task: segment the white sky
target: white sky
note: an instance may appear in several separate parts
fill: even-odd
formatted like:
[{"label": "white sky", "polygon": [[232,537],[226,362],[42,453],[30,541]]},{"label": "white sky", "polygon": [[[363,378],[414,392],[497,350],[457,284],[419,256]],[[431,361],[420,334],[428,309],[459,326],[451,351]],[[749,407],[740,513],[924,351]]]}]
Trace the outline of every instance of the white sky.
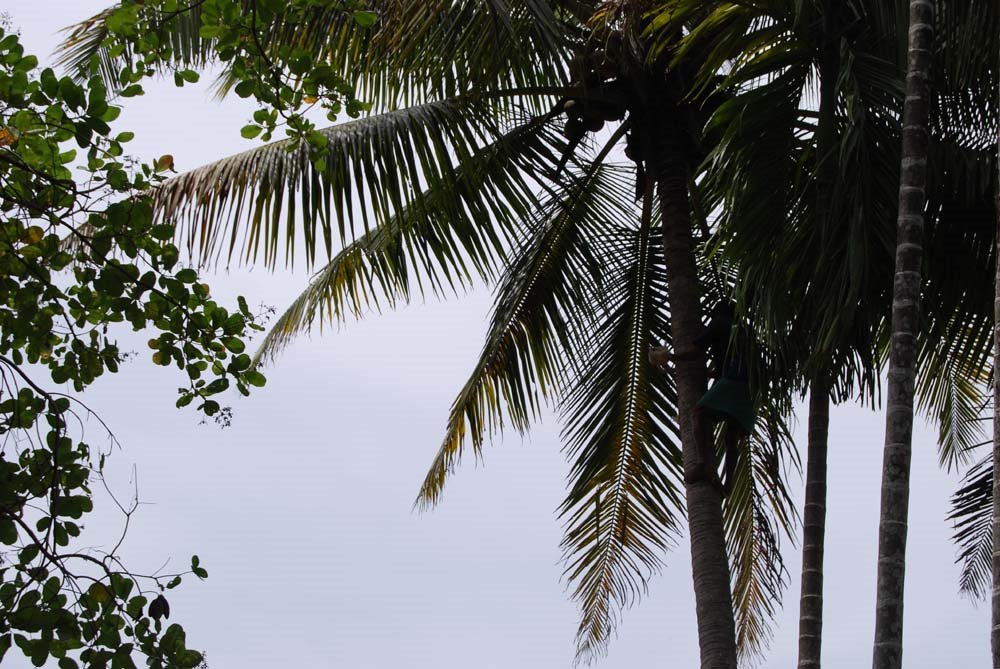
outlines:
[{"label": "white sky", "polygon": [[[470,462],[453,478],[440,509],[422,516],[411,512],[412,499],[443,434],[447,410],[479,353],[491,299],[486,290],[449,303],[418,305],[299,341],[268,370],[269,384],[248,400],[236,401],[232,428],[198,425],[193,412],[173,409],[178,373],[148,365],[143,335],[127,341],[141,359],[96,386],[88,400],[112,426],[124,448],[114,455],[112,486],[127,499],[134,464],[143,503],[126,546],[132,568],[154,570],[169,556],[179,569],[196,552],[211,575],[207,582],[187,582],[170,596],[172,619],[185,624],[190,646],[205,650],[212,669],[321,668],[493,669],[570,667],[577,614],[560,579],[560,524],[555,514],[568,472],[554,420],[544,421],[525,442],[513,435],[488,450],[484,467]],[[832,412],[824,658],[828,668],[868,666],[871,658],[883,416],[851,407]],[[988,666],[988,605],[974,606],[957,595],[958,568],[945,517],[956,479],[937,470],[933,429],[916,431],[906,601],[905,659],[908,669]],[[129,101],[116,127],[137,132],[131,151],[146,160],[172,152],[181,171],[254,145],[238,136],[251,110],[236,100],[221,105],[211,98],[206,80],[179,90],[167,81],[151,86],[145,98]],[[698,666],[688,546],[684,537],[641,605],[628,612],[602,669]],[[30,51],[46,63],[57,41],[56,30],[101,10],[110,0],[2,0]],[[214,293],[283,308],[304,286],[308,275],[299,269],[294,274],[235,271],[210,278]],[[799,554],[787,547],[792,582],[765,667],[795,667]],[[108,537],[113,513],[88,529]],[[804,446],[804,416],[796,434]],[[30,666],[12,653],[13,665]]]}]

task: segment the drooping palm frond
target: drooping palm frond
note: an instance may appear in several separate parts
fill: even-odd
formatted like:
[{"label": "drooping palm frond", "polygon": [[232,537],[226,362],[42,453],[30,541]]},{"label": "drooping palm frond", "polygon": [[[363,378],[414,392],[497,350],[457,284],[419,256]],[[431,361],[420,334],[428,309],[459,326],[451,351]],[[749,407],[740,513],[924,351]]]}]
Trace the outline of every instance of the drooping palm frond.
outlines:
[{"label": "drooping palm frond", "polygon": [[[571,479],[574,485],[564,507],[564,514],[573,513],[566,540],[567,558],[578,559],[575,595],[584,606],[578,641],[582,658],[602,653],[616,626],[620,609],[633,603],[644,590],[648,577],[658,569],[663,547],[669,543],[669,534],[658,538],[662,543],[648,543],[652,549],[635,556],[616,542],[616,532],[628,532],[614,524],[617,517],[632,523],[634,502],[625,483],[637,486],[647,480],[649,473],[637,480],[628,479],[630,458],[650,455],[645,444],[647,417],[640,413],[630,434],[639,434],[639,441],[630,441],[616,431],[629,395],[604,390],[615,379],[619,379],[618,389],[633,390],[622,378],[629,358],[611,357],[614,350],[620,357],[623,343],[612,340],[610,334],[625,340],[635,303],[612,293],[612,304],[626,302],[622,308],[609,314],[597,331],[594,361],[579,366],[588,373],[577,380],[577,394],[563,405],[586,430],[567,443],[581,448]],[[786,482],[787,471],[799,468],[795,447],[781,417],[789,415],[788,389],[777,385],[759,390],[762,417],[738,472],[737,492],[726,507],[726,530],[730,551],[739,648],[745,662],[760,656],[765,650],[788,577],[780,553],[782,539],[790,539],[799,521]],[[633,399],[643,408],[650,392],[658,410],[653,424],[664,432],[657,438],[659,458],[669,453],[669,481],[680,491],[680,454],[676,446],[676,395],[671,376],[635,368],[652,385],[644,394],[638,381]],[[669,314],[666,307],[665,283],[658,234],[649,241],[653,255],[649,269],[653,302],[659,305],[650,327],[650,343],[669,339]],[[713,301],[723,297],[714,290],[728,290],[709,263],[703,265],[704,280]],[[615,281],[624,293],[637,287],[630,278]],[[634,251],[623,249],[615,254],[636,263]],[[602,569],[594,569],[595,559],[607,556]],[[754,374],[764,382],[772,380],[759,369]],[[615,374],[602,374],[613,361]],[[764,355],[751,356],[766,367]],[[661,498],[673,504],[677,496]],[[751,347],[750,342],[740,342],[740,347]],[[615,517],[615,508],[625,509]],[[579,545],[583,538],[593,543]]]},{"label": "drooping palm frond", "polygon": [[580,343],[585,349],[579,371],[570,381],[560,407],[567,453],[575,460],[569,477],[570,491],[560,510],[566,525],[563,547],[567,566],[565,575],[583,612],[578,632],[578,659],[602,654],[615,630],[620,610],[631,605],[644,593],[649,576],[658,571],[684,508],[680,491],[681,457],[676,434],[676,393],[671,376],[655,369],[648,361],[648,347],[669,335],[665,277],[659,246],[660,227],[654,224],[651,192],[646,194],[640,226],[608,231],[612,243],[602,285],[607,308],[593,326],[591,344]]},{"label": "drooping palm frond", "polygon": [[996,149],[960,144],[946,127],[933,133],[928,184],[928,216],[925,258],[926,277],[923,299],[929,307],[923,310],[919,356],[918,394],[921,408],[938,421],[941,429],[939,442],[942,464],[950,467],[967,462],[975,448],[984,438],[978,417],[987,395],[993,367],[994,290],[990,281],[970,281],[965,273],[956,270],[956,263],[981,269],[984,275],[991,275],[995,266],[996,194]]},{"label": "drooping palm frond", "polygon": [[[922,319],[918,387],[922,407],[939,420],[942,464],[954,468],[969,461],[980,447],[992,445],[991,435],[985,429],[989,416],[993,367],[993,287],[991,281],[970,281],[961,269],[969,267],[985,276],[992,276],[995,268],[995,195],[996,153],[975,143],[968,149],[949,139],[950,151],[944,152],[932,142],[932,169],[929,174],[927,242],[925,256],[928,269],[924,300],[933,305],[949,305],[948,309],[933,310]],[[955,525],[954,539],[960,552],[957,561],[961,564],[960,591],[976,600],[987,596],[991,588],[992,530],[992,453],[988,448],[984,457],[966,472],[961,489],[953,496],[950,519]]]},{"label": "drooping palm frond", "polygon": [[[769,347],[770,340],[750,310],[741,315],[742,326],[736,327],[730,343],[748,364],[752,394],[756,401],[758,415],[754,431],[742,445],[732,491],[723,508],[727,547],[730,559],[737,646],[741,662],[749,667],[763,656],[772,638],[775,618],[781,607],[789,576],[782,555],[782,545],[786,540],[793,544],[800,519],[789,491],[788,478],[790,473],[801,472],[801,463],[788,426],[792,411],[792,399],[798,386],[783,357],[788,346],[775,350]],[[729,266],[720,292],[709,297],[713,301],[728,299],[734,288],[733,282],[740,278],[739,268]],[[720,428],[716,434],[720,461],[724,458],[725,428]],[[717,241],[722,258],[731,257],[724,237]]]},{"label": "drooping palm frond", "polygon": [[918,381],[919,407],[933,417],[938,425],[938,444],[940,464],[950,471],[968,463],[973,456],[974,450],[987,443],[981,416],[987,401],[987,384],[990,377],[988,370],[969,370],[964,374],[957,370],[962,365],[951,362],[934,360],[933,370],[921,374]]},{"label": "drooping palm frond", "polygon": [[724,507],[725,526],[732,573],[732,587],[737,627],[737,644],[743,661],[749,663],[764,654],[773,636],[773,625],[789,581],[781,550],[782,540],[794,541],[793,534],[798,524],[798,516],[785,482],[786,468],[791,464],[797,467],[795,448],[782,416],[789,411],[763,401],[761,416],[738,465],[735,486]]},{"label": "drooping palm frond", "polygon": [[[491,283],[500,267],[506,266],[508,239],[503,238],[506,230],[517,242],[533,230],[517,230],[538,204],[533,184],[523,178],[521,168],[532,162],[541,170],[546,159],[552,169],[562,141],[545,123],[530,122],[517,127],[468,158],[456,169],[454,180],[442,180],[422,193],[418,206],[409,206],[344,248],[314,276],[306,290],[278,318],[258,349],[257,360],[272,358],[297,335],[325,322],[343,322],[347,317],[360,318],[365,311],[408,301],[415,286],[423,296],[430,292],[439,297],[469,285],[476,279]],[[475,210],[463,205],[471,192],[503,197],[494,201],[492,211]]]},{"label": "drooping palm frond", "polygon": [[[513,3],[502,0],[430,0],[426,2],[401,2],[397,0],[374,0],[366,4],[380,16],[375,29],[366,29],[355,23],[351,12],[335,5],[317,6],[305,22],[291,22],[280,13],[273,23],[258,26],[260,42],[266,48],[299,47],[334,67],[358,86],[358,95],[381,110],[422,100],[452,97],[480,88],[550,86],[564,81],[567,55],[564,22],[569,15],[560,8],[561,3],[542,0]],[[154,31],[173,46],[171,67],[201,67],[214,58],[214,41],[200,36],[201,10],[196,6],[190,10],[169,14],[143,9],[144,30]],[[104,72],[115,73],[132,61],[129,51],[110,56],[105,22],[111,8],[69,29],[69,37],[62,47],[60,62],[73,72],[84,72],[92,58],[99,57]],[[228,91],[234,82],[227,71],[219,80],[220,93]]]},{"label": "drooping palm frond", "polygon": [[485,441],[502,428],[505,417],[517,431],[525,431],[540,409],[542,401],[556,391],[560,375],[575,353],[568,343],[569,332],[581,329],[573,322],[585,319],[597,291],[590,287],[600,274],[590,242],[594,229],[621,218],[621,171],[595,163],[563,190],[557,191],[538,209],[535,220],[502,278],[484,348],[473,372],[452,406],[444,439],[419,492],[417,505],[426,509],[439,501],[448,474],[454,471],[467,444],[480,456]]},{"label": "drooping palm frond", "polygon": [[[324,129],[328,151],[319,165],[316,152],[307,144],[295,144],[288,140],[271,143],[192,170],[164,183],[156,192],[157,216],[175,221],[186,234],[189,248],[201,259],[212,261],[241,252],[247,262],[262,256],[265,264],[274,267],[283,248],[286,263],[291,264],[298,239],[302,238],[307,263],[312,263],[321,247],[330,256],[334,242],[352,237],[359,218],[365,232],[392,219],[397,211],[423,208],[423,190],[449,188],[458,198],[453,207],[465,209],[470,216],[494,216],[500,229],[511,224],[511,205],[495,190],[465,188],[456,175],[456,168],[504,133],[499,121],[485,105],[457,98],[385,113]],[[539,142],[529,150],[510,157],[519,168],[548,165],[551,148]]]},{"label": "drooping palm frond", "polygon": [[954,523],[955,533],[953,538],[960,550],[956,562],[961,563],[960,591],[973,599],[984,599],[992,590],[992,507],[993,463],[992,454],[968,470],[963,480],[963,486],[952,498],[952,510],[947,519]]},{"label": "drooping palm frond", "polygon": [[[991,346],[992,317],[982,324],[981,310],[961,308],[950,318],[940,317],[924,320],[926,336],[918,353],[920,364],[916,388],[919,408],[938,424],[939,431],[938,442],[940,464],[949,470],[967,464],[977,448],[992,441],[987,440],[981,416],[988,401],[990,381],[993,373],[993,365],[989,353]],[[966,313],[980,311],[972,318],[965,318]]]}]

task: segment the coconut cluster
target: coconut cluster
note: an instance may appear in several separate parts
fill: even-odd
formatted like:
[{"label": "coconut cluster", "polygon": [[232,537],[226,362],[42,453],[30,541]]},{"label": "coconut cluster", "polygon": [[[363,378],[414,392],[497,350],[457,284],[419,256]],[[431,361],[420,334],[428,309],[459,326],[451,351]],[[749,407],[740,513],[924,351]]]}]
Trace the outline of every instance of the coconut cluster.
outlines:
[{"label": "coconut cluster", "polygon": [[601,48],[593,48],[579,53],[570,61],[570,70],[575,86],[580,92],[579,96],[570,97],[563,102],[563,111],[568,115],[563,129],[566,137],[572,144],[581,141],[586,134],[600,131],[607,122],[622,121],[628,110],[628,86],[621,72],[619,50],[614,43],[610,43]]}]

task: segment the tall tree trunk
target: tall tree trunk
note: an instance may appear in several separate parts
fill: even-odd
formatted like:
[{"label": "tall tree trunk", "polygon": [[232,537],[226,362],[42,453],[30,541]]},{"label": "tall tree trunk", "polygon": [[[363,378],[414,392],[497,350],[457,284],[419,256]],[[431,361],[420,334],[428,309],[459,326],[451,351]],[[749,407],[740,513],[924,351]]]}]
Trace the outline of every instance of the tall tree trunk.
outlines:
[{"label": "tall tree trunk", "polygon": [[933,36],[933,0],[910,0],[908,66],[903,120],[901,172],[889,368],[879,536],[875,638],[873,652],[873,668],[878,669],[900,669],[902,660],[904,585],[914,394],[921,273],[927,158],[931,51]]},{"label": "tall tree trunk", "polygon": [[[823,563],[824,555],[827,481],[827,457],[830,397],[830,383],[813,378],[810,388],[810,396],[803,543],[799,630],[798,669],[820,669],[821,663],[823,596]],[[816,139],[816,223],[822,240],[829,234],[832,198],[838,172],[836,161],[838,82],[840,72],[839,5],[833,3],[826,18],[825,42],[818,66],[820,93]],[[829,374],[831,370],[821,370],[820,374]]]},{"label": "tall tree trunk", "polygon": [[991,652],[993,669],[1000,669],[1000,463],[1000,406],[1000,136],[998,136],[997,154],[998,158],[998,175],[996,201],[997,224],[995,250],[994,357],[993,391],[994,395],[993,443],[992,536],[992,577],[993,583],[992,600]]},{"label": "tall tree trunk", "polygon": [[829,387],[823,382],[814,382],[811,386],[808,425],[807,465],[803,531],[803,554],[800,601],[799,640],[799,669],[816,669],[820,668],[821,652],[823,603],[823,570],[825,533],[827,478],[827,456],[830,400]]},{"label": "tall tree trunk", "polygon": [[[711,443],[706,425],[697,417],[696,405],[707,388],[706,362],[702,353],[696,360],[675,362],[679,420],[686,482],[686,494],[696,608],[702,669],[735,669],[737,665],[734,616],[723,520],[721,490],[705,473],[715,474],[715,449]],[[655,115],[648,134],[654,139],[654,155],[650,163],[650,178],[655,179],[663,220],[663,238],[673,342],[676,351],[695,350],[694,341],[703,330],[701,314],[701,294],[694,252],[688,188],[688,171],[671,118],[677,118],[676,110],[669,108]]]}]

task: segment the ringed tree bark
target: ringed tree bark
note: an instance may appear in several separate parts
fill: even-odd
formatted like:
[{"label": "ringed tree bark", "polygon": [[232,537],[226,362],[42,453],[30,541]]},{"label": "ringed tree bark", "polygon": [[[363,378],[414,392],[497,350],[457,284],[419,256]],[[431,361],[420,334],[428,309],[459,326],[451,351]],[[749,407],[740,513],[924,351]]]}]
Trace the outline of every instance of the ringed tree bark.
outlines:
[{"label": "ringed tree bark", "polygon": [[[800,599],[798,669],[817,669],[821,666],[826,502],[827,490],[827,464],[830,398],[830,384],[822,376],[834,370],[821,370],[810,383],[806,483],[803,520],[803,543]],[[841,63],[839,40],[838,8],[834,2],[825,26],[826,35],[818,65],[820,89],[819,114],[816,136],[816,223],[821,234],[830,229],[831,204],[837,175],[836,158],[838,85]]]},{"label": "ringed tree bark", "polygon": [[914,396],[917,349],[917,329],[921,288],[926,178],[929,134],[930,72],[934,5],[932,0],[910,0],[908,63],[903,117],[902,150],[890,355],[887,390],[886,428],[883,465],[877,577],[875,636],[873,654],[873,669],[900,669],[902,664],[903,606]]},{"label": "ringed tree bark", "polygon": [[809,407],[806,482],[803,522],[803,547],[799,623],[799,669],[816,669],[820,668],[822,631],[825,530],[827,485],[827,461],[830,399],[830,389],[824,382],[814,381],[811,386]]}]

